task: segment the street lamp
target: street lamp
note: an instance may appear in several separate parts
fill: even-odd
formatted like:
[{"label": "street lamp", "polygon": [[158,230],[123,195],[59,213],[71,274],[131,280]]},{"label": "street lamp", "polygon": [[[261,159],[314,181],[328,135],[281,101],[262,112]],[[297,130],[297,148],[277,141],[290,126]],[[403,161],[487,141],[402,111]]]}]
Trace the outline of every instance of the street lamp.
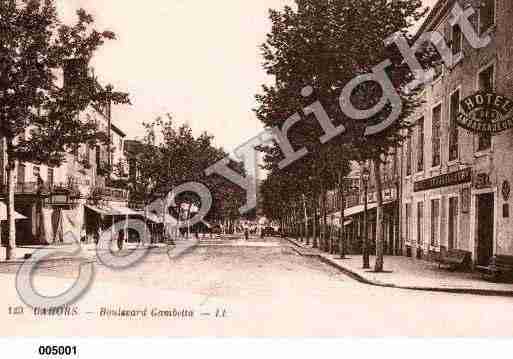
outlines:
[{"label": "street lamp", "polygon": [[370,264],[368,248],[368,226],[367,222],[368,200],[368,185],[370,177],[370,173],[369,169],[365,166],[362,171],[362,180],[364,188],[364,220],[363,218],[364,224],[364,236],[362,244],[363,258],[363,269],[370,269]]}]

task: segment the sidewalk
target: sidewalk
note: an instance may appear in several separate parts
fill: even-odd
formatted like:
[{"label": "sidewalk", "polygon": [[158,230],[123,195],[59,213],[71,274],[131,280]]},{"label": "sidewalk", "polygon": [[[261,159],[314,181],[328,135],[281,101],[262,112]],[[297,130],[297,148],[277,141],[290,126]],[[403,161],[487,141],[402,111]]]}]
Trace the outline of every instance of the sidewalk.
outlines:
[{"label": "sidewalk", "polygon": [[[44,262],[67,261],[96,261],[97,246],[92,242],[87,244],[81,244],[81,252],[74,256],[72,251],[77,250],[75,246],[63,244],[59,245],[38,245],[20,246],[16,248],[16,259],[11,261],[5,261],[5,247],[0,247],[0,265],[18,265],[31,260],[30,256],[37,251],[54,252],[62,252],[44,260]],[[123,250],[137,250],[148,249],[153,250],[164,249],[169,252],[169,248],[173,248],[173,252],[178,252],[180,253],[198,244],[196,240],[177,240],[174,245],[169,245],[165,243],[160,243],[148,244],[140,247],[138,243],[129,243],[125,244]],[[114,244],[114,252],[118,247]]]},{"label": "sidewalk", "polygon": [[484,295],[513,296],[513,284],[507,283],[495,283],[484,280],[479,272],[457,272],[438,267],[437,263],[429,262],[401,256],[384,256],[384,273],[377,273],[373,271],[375,256],[370,257],[371,269],[362,269],[362,255],[347,255],[347,259],[340,259],[338,255],[327,254],[290,238],[286,239],[296,247],[301,255],[318,257],[323,261],[338,268],[353,278],[363,283],[371,285],[404,289]]}]

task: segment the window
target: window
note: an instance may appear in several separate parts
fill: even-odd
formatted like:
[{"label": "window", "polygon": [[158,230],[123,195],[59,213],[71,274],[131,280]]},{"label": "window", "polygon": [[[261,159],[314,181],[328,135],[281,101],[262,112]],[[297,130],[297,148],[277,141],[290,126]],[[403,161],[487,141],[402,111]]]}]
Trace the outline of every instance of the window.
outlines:
[{"label": "window", "polygon": [[411,204],[406,204],[405,209],[405,216],[406,220],[405,227],[405,236],[406,242],[411,243],[410,239],[410,234],[411,214]]},{"label": "window", "polygon": [[97,175],[99,175],[101,171],[102,158],[101,157],[102,152],[101,151],[100,146],[96,146],[95,156],[96,158],[96,167]]},{"label": "window", "polygon": [[33,176],[36,181],[37,181],[40,176],[40,167],[36,166],[34,166],[33,169]]},{"label": "window", "polygon": [[25,182],[25,165],[20,163],[19,165],[18,163],[17,176],[17,183],[21,184]]},{"label": "window", "polygon": [[[485,92],[494,92],[494,67],[495,66],[491,65],[479,73],[479,90]],[[478,151],[482,151],[487,150],[491,148],[491,138],[492,138],[490,134],[480,134],[478,138]],[[479,114],[476,115],[479,116]]]},{"label": "window", "polygon": [[85,156],[85,160],[89,165],[90,163],[91,150],[89,144],[85,144],[85,152],[86,152]]},{"label": "window", "polygon": [[424,170],[424,119],[423,117],[418,120],[418,138],[417,159],[417,171],[419,172]]},{"label": "window", "polygon": [[408,131],[407,144],[407,152],[406,171],[407,176],[411,175],[412,173],[412,134],[411,130]]},{"label": "window", "polygon": [[47,179],[48,186],[51,188],[54,186],[54,169],[52,168],[48,168]]},{"label": "window", "polygon": [[490,92],[494,90],[494,66],[492,65],[482,70],[479,74],[479,90],[482,91],[490,91]]},{"label": "window", "polygon": [[122,152],[123,152],[123,140],[121,137],[119,140],[119,151]]},{"label": "window", "polygon": [[133,180],[136,178],[137,169],[136,164],[136,160],[134,159],[130,159],[129,162],[129,177],[132,181]]},{"label": "window", "polygon": [[432,123],[432,167],[440,166],[441,162],[441,143],[440,139],[441,121],[441,105],[437,105],[433,110]]},{"label": "window", "polygon": [[4,151],[4,142],[2,138],[0,138],[0,191],[3,191],[3,185],[5,184],[4,180],[5,180],[4,161],[4,155],[3,157]]},{"label": "window", "polygon": [[450,104],[450,113],[449,136],[449,161],[456,161],[459,157],[458,138],[459,134],[458,127],[456,120],[460,109],[460,94],[459,89],[451,95]]},{"label": "window", "polygon": [[434,246],[438,246],[439,242],[440,234],[440,200],[438,199],[433,199],[435,200],[431,200],[431,245]]},{"label": "window", "polygon": [[424,242],[423,237],[424,216],[424,203],[422,202],[418,202],[417,207],[417,242],[420,247]]},{"label": "window", "polygon": [[495,23],[495,0],[480,0],[479,18],[480,28],[480,32],[481,34],[485,32],[491,28]]},{"label": "window", "polygon": [[452,27],[452,51],[453,55],[457,56],[458,55],[462,52],[462,33],[459,24],[457,24]]}]

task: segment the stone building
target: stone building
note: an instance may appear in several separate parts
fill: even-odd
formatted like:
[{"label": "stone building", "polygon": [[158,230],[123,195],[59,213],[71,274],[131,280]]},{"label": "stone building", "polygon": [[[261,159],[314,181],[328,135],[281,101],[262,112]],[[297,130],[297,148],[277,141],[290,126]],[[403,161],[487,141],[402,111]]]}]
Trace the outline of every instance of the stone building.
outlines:
[{"label": "stone building", "polygon": [[[361,166],[356,163],[352,163],[352,171],[345,179],[345,200],[344,221],[347,251],[354,254],[362,254],[362,243],[364,236],[364,222],[365,202],[367,198],[367,230],[369,249],[370,254],[375,252],[377,219],[377,196],[374,173],[371,166],[365,166],[368,170],[367,176],[362,176]],[[402,246],[400,238],[399,213],[399,179],[400,161],[399,150],[386,157],[381,169],[382,174],[384,222],[384,249],[386,254],[396,255],[401,253]],[[327,196],[328,210],[328,224],[332,226],[336,233],[341,224],[340,197],[339,191],[329,191]]]},{"label": "stone building", "polygon": [[[474,264],[487,265],[494,254],[513,254],[513,220],[510,208],[511,201],[510,188],[513,177],[513,133],[506,113],[501,113],[513,96],[513,2],[509,0],[458,0],[463,9],[473,8],[475,12],[469,19],[480,37],[490,36],[491,42],[484,48],[473,48],[459,26],[450,24],[451,11],[455,5],[456,0],[439,0],[419,31],[419,35],[429,31],[437,31],[443,35],[452,52],[452,66],[441,65],[437,68],[435,81],[423,87],[422,97],[425,103],[410,120],[415,125],[402,149],[404,158],[402,172],[402,236],[405,253],[420,258],[429,258],[441,251],[441,247],[469,251]],[[468,118],[475,120],[474,125],[462,127],[459,123]],[[492,99],[494,103],[486,105],[486,98]],[[492,126],[480,127],[477,123],[484,123]]]},{"label": "stone building", "polygon": [[[66,154],[65,162],[59,168],[27,162],[16,162],[14,171],[15,179],[15,210],[28,219],[16,221],[17,244],[23,245],[40,244],[50,244],[62,242],[64,232],[71,231],[80,239],[85,231],[91,239],[95,235],[103,220],[114,212],[111,208],[117,208],[116,214],[131,214],[127,207],[128,193],[127,189],[117,188],[114,180],[121,180],[128,175],[123,153],[125,134],[113,123],[106,106],[91,105],[79,116],[85,121],[92,120],[97,123],[98,130],[107,133],[112,146],[102,144],[92,147],[86,144],[81,145],[74,154]],[[6,158],[6,149],[5,140],[0,134],[0,199],[4,201],[7,193]],[[70,75],[65,74],[64,78]],[[6,239],[5,235],[1,238]]]}]

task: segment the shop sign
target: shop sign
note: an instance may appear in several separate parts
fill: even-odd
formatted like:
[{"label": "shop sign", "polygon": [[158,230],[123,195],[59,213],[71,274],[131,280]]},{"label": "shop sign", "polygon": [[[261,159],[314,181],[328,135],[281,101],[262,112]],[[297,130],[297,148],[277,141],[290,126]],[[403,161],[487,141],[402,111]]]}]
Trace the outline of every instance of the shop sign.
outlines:
[{"label": "shop sign", "polygon": [[456,120],[458,125],[472,132],[495,134],[513,128],[513,101],[501,95],[494,93],[482,92],[479,92],[466,98],[461,103],[461,111],[458,115]]},{"label": "shop sign", "polygon": [[482,189],[489,188],[492,186],[489,175],[486,173],[480,173],[476,175],[474,181],[474,188],[477,189]]},{"label": "shop sign", "polygon": [[471,182],[472,176],[472,172],[470,168],[458,171],[431,178],[414,183],[414,192],[418,192],[427,190],[456,185]]},{"label": "shop sign", "polygon": [[51,203],[54,204],[64,204],[68,203],[68,196],[64,194],[56,194],[51,196]]}]

